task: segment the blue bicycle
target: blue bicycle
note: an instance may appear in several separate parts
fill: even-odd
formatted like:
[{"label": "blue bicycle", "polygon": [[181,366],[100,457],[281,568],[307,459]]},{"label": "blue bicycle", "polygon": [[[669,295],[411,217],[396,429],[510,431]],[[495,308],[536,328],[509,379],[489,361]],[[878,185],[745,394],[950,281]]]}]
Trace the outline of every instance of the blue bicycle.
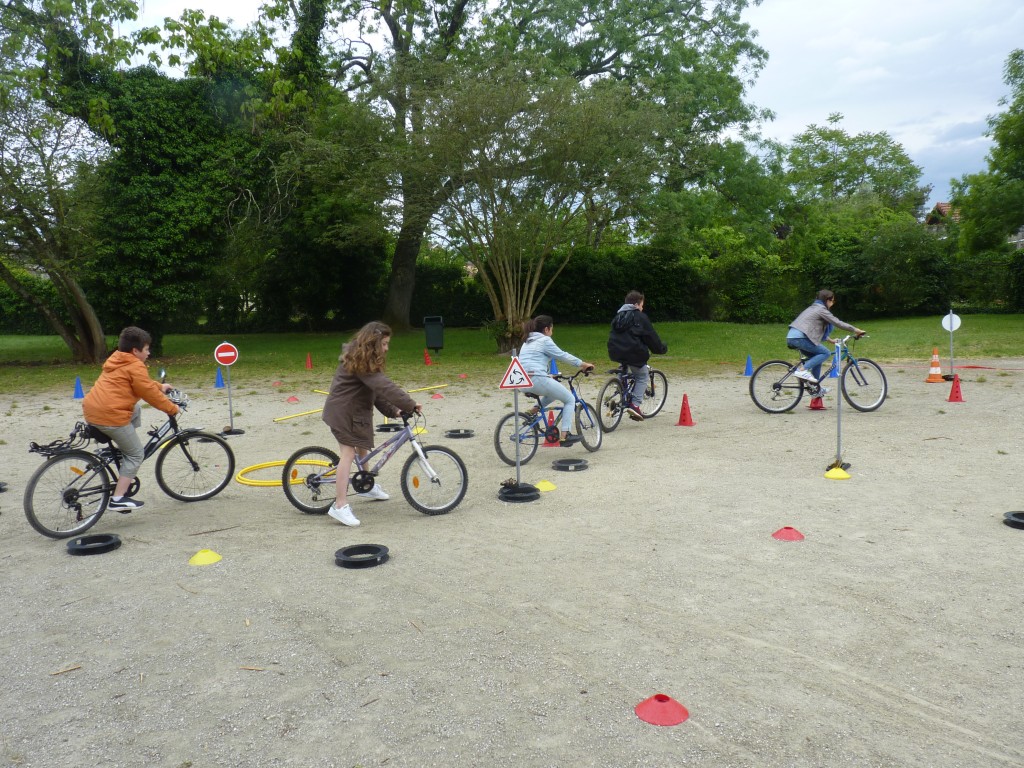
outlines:
[{"label": "blue bicycle", "polygon": [[557,443],[559,417],[566,407],[574,407],[574,429],[585,449],[590,452],[598,451],[603,439],[603,430],[595,408],[586,402],[580,394],[576,380],[580,375],[589,376],[589,371],[581,371],[570,376],[558,375],[551,376],[556,380],[565,382],[575,399],[554,412],[554,423],[549,423],[548,414],[551,409],[541,406],[539,396],[529,392],[524,395],[537,401],[536,412],[511,412],[500,419],[494,433],[494,446],[498,455],[506,464],[516,465],[516,445],[519,444],[519,462],[524,465],[534,457],[542,440]]}]

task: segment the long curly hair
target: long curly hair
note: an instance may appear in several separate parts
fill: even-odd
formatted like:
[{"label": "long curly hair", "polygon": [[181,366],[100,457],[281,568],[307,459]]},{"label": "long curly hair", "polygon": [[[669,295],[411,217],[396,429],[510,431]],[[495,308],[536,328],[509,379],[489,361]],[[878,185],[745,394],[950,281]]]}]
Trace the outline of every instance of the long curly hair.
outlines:
[{"label": "long curly hair", "polygon": [[345,366],[349,373],[360,375],[382,372],[385,368],[386,356],[383,346],[384,340],[391,337],[392,331],[389,326],[381,322],[374,321],[363,326],[349,342],[343,346],[340,360]]}]

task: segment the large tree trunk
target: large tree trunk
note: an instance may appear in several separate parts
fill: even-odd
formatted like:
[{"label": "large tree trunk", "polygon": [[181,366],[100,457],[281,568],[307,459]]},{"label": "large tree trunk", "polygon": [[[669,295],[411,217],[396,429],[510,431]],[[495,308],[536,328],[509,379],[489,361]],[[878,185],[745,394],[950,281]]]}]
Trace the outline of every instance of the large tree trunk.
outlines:
[{"label": "large tree trunk", "polygon": [[383,320],[397,332],[411,329],[410,317],[411,303],[415,286],[415,269],[426,227],[426,221],[405,219],[399,233],[392,262],[387,301],[384,309]]}]

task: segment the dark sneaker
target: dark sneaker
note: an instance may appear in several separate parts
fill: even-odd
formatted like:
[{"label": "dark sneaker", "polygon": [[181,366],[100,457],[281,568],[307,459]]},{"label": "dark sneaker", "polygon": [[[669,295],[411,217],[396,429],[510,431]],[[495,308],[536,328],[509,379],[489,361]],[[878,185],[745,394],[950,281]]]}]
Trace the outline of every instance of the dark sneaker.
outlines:
[{"label": "dark sneaker", "polygon": [[570,447],[580,442],[582,438],[577,435],[571,434],[566,434],[564,438],[560,442],[560,447]]},{"label": "dark sneaker", "polygon": [[116,511],[125,514],[132,512],[144,506],[143,502],[131,498],[123,497],[118,500],[111,499],[108,504],[108,509]]},{"label": "dark sneaker", "polygon": [[640,407],[635,404],[630,403],[626,408],[626,411],[630,418],[636,421],[644,421],[644,416],[640,409]]}]

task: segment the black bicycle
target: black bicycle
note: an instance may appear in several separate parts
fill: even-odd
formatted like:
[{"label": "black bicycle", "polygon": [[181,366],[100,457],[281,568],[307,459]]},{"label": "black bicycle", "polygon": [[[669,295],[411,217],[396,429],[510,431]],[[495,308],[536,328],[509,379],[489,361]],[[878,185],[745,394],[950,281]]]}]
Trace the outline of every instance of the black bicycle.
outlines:
[{"label": "black bicycle", "polygon": [[[115,489],[122,457],[121,451],[102,433],[84,422],[78,422],[68,438],[43,445],[30,442],[29,451],[44,456],[46,460],[29,479],[24,496],[24,510],[29,523],[42,535],[57,539],[75,536],[91,528],[102,516]],[[235,465],[234,453],[223,438],[196,428],[180,428],[176,416],[169,416],[165,424],[151,429],[143,451],[146,460],[159,451],[155,466],[155,477],[160,488],[172,498],[187,502],[209,499],[223,490],[231,480]],[[179,390],[170,390],[166,396],[185,411],[190,399]],[[137,476],[124,495],[132,497],[139,491],[140,482]],[[93,442],[106,446],[94,451],[86,449]]]},{"label": "black bicycle", "polygon": [[[618,368],[607,371],[614,376],[603,385],[598,398],[598,415],[602,426],[607,433],[617,428],[628,405],[631,401],[635,384],[635,377],[630,371],[628,366],[623,364]],[[655,416],[662,410],[667,398],[667,379],[664,373],[648,366],[649,379],[640,409],[645,419]]]}]

